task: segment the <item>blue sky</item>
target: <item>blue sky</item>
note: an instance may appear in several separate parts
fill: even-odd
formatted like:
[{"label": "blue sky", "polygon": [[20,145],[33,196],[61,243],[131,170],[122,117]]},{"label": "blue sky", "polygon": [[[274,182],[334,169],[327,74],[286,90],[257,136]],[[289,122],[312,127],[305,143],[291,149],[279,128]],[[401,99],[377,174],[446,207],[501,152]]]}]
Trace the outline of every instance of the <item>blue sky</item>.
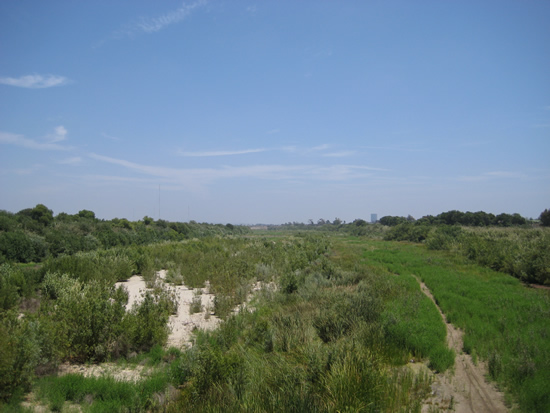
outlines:
[{"label": "blue sky", "polygon": [[125,218],[137,220],[146,215],[174,221],[253,223],[370,218],[370,214],[422,216],[452,210],[518,213],[535,218],[550,202],[550,1],[171,1],[4,1],[0,3],[0,208],[13,212],[42,203],[58,213],[92,209],[100,219]]}]

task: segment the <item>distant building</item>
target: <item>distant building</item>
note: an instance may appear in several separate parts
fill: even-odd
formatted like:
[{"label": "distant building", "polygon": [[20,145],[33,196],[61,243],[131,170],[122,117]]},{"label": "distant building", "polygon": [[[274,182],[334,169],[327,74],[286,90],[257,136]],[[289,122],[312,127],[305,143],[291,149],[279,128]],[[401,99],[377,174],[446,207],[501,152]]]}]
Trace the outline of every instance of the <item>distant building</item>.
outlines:
[{"label": "distant building", "polygon": [[376,223],[377,221],[377,214],[371,214],[371,223]]}]

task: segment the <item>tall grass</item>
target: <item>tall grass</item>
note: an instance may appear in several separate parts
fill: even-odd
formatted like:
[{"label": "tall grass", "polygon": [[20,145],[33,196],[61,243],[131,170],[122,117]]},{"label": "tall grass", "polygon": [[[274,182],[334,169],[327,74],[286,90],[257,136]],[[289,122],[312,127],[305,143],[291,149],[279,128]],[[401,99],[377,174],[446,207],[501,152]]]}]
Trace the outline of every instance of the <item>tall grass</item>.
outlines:
[{"label": "tall grass", "polygon": [[[392,309],[397,299],[408,294],[408,288],[397,280],[369,271],[365,267],[343,268],[341,260],[328,258],[323,247],[323,254],[308,254],[309,246],[301,244],[292,247],[285,259],[260,265],[262,273],[267,266],[270,273],[280,273],[278,293],[261,295],[253,301],[254,312],[244,311],[227,319],[217,331],[197,333],[194,346],[171,366],[173,380],[184,388],[181,400],[173,406],[173,410],[184,409],[196,411],[388,411],[420,411],[420,401],[429,392],[429,377],[399,367],[407,362],[412,350],[418,355],[427,350],[420,346],[413,350],[409,342],[388,339],[392,334],[385,314]],[[418,291],[417,301],[403,304],[403,314],[439,315],[433,306],[414,310],[423,295]],[[434,333],[424,338],[425,348],[434,347],[445,339]],[[444,328],[442,319],[421,317],[419,324],[427,322],[437,325],[436,330]],[[361,249],[353,250],[349,260],[361,261]],[[348,254],[347,245],[337,248],[336,254]],[[441,370],[449,366],[442,362]]]},{"label": "tall grass", "polygon": [[550,297],[547,291],[524,287],[518,279],[477,265],[446,253],[428,252],[423,246],[413,245],[370,242],[365,250],[365,257],[375,266],[386,268],[392,272],[417,275],[426,283],[448,320],[464,331],[464,352],[471,353],[486,361],[490,376],[512,395],[519,403],[522,411],[550,411],[550,393],[546,389],[550,388]]},{"label": "tall grass", "polygon": [[66,402],[70,402],[83,405],[87,411],[96,412],[148,411],[154,409],[160,409],[169,402],[168,387],[169,382],[167,374],[157,373],[146,379],[135,382],[118,381],[109,376],[97,377],[87,377],[77,374],[69,374],[59,377],[46,377],[39,380],[36,385],[37,396],[48,403],[48,407],[53,411],[62,411]]},{"label": "tall grass", "polygon": [[[163,267],[181,276],[187,285],[197,289],[210,280],[210,290],[216,294],[215,311],[226,319],[216,331],[196,331],[193,347],[175,356],[165,371],[169,371],[168,378],[159,379],[158,387],[148,379],[134,385],[115,383],[109,379],[46,379],[39,381],[40,397],[48,401],[52,409],[61,409],[67,399],[92,410],[145,411],[157,408],[172,411],[382,411],[420,411],[421,401],[429,392],[429,377],[409,370],[405,365],[411,357],[430,359],[434,369],[443,370],[452,364],[453,354],[445,351],[443,322],[435,307],[420,291],[412,275],[393,271],[389,265],[373,266],[362,243],[354,244],[341,237],[291,235],[283,237],[215,238],[128,248],[119,251],[143,274]],[[121,319],[110,327],[123,327],[119,336],[99,329],[99,334],[88,337],[109,337],[123,341],[127,355],[129,349],[144,351],[161,346],[165,331],[168,304],[152,295],[132,311],[120,313]],[[44,291],[51,296],[51,308],[77,308],[64,318],[75,325],[81,312],[74,297],[90,289],[91,304],[98,314],[107,314],[107,302],[122,306],[124,298],[111,289],[102,290],[98,281],[85,282],[77,273],[69,276],[47,275]],[[235,315],[230,311],[246,297],[250,284],[258,280],[278,286],[260,291],[245,309]],[[153,404],[168,387],[168,383],[180,389],[178,398],[162,406]],[[86,342],[95,358],[106,343]],[[63,305],[64,288],[68,290],[67,306]],[[153,392],[142,387],[149,382]]]}]

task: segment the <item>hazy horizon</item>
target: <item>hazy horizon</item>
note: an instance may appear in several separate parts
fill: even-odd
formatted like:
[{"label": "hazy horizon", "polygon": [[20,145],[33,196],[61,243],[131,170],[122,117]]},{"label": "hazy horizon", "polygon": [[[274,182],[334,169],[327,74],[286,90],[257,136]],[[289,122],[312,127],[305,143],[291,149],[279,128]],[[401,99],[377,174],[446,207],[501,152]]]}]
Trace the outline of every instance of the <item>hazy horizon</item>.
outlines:
[{"label": "hazy horizon", "polygon": [[537,218],[550,202],[550,2],[492,2],[326,1],[282,2],[171,1],[97,2],[0,2],[0,209],[14,212],[43,203],[56,214],[92,210],[99,219],[126,218],[134,221],[146,216],[168,220],[244,224],[275,224],[337,218],[350,222],[359,217],[370,222],[370,214],[422,217],[452,210],[495,213],[518,213],[527,218]]}]

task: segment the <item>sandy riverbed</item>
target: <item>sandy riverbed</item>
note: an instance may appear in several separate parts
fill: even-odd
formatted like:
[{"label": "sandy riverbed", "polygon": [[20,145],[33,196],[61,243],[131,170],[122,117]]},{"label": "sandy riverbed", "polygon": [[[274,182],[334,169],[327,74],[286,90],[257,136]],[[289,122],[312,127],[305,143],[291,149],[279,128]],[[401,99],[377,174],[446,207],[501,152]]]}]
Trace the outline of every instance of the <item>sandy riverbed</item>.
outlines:
[{"label": "sandy riverbed", "polygon": [[[212,314],[214,305],[214,295],[209,293],[208,287],[197,289],[191,289],[184,285],[177,286],[166,284],[165,287],[170,291],[174,293],[177,300],[178,306],[177,314],[170,316],[169,325],[170,332],[167,343],[167,347],[185,347],[189,346],[193,330],[198,329],[212,330],[216,328],[222,320]],[[126,281],[116,283],[117,286],[123,285],[127,290],[129,294],[128,309],[141,301],[142,295],[147,289],[146,284],[142,277],[138,275],[134,275]],[[197,290],[201,292],[201,311],[190,315],[190,306]],[[166,275],[166,270],[162,270],[156,273],[160,279],[165,279]]]}]

